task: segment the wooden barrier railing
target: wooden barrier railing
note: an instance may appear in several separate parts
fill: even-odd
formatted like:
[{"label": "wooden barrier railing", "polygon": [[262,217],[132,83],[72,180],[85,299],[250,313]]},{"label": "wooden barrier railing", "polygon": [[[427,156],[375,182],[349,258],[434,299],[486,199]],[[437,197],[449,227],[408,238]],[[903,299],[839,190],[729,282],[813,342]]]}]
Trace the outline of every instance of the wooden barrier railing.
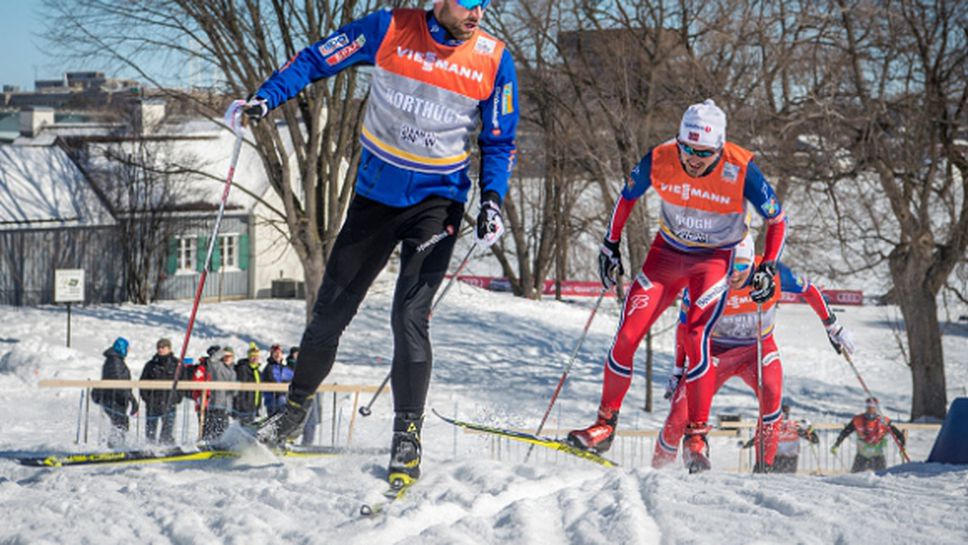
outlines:
[{"label": "wooden barrier railing", "polygon": [[[73,388],[122,389],[157,390],[171,390],[171,381],[149,380],[89,380],[67,379],[46,379],[39,382],[39,388]],[[239,391],[288,392],[289,383],[269,383],[207,382],[180,381],[176,389],[180,391],[220,390]],[[316,393],[375,393],[379,386],[367,385],[338,384],[321,384]],[[385,387],[384,392],[389,391],[389,387]]]},{"label": "wooden barrier railing", "polygon": [[[163,380],[120,380],[47,379],[39,381],[39,387],[45,389],[82,389],[75,443],[87,443],[90,416],[91,390],[95,389],[116,390],[170,390],[172,386],[171,381]],[[336,398],[337,394],[345,393],[353,395],[353,407],[350,414],[346,439],[347,443],[352,442],[360,394],[376,392],[380,386],[351,384],[320,384],[315,394],[332,393],[333,401],[332,444],[337,441]],[[215,391],[268,392],[288,393],[289,383],[264,383],[216,382],[180,381],[176,388],[180,391],[189,392]],[[315,409],[319,415],[320,408],[318,402]],[[183,427],[187,426],[187,417],[183,421]],[[383,391],[389,391],[388,385]]]}]

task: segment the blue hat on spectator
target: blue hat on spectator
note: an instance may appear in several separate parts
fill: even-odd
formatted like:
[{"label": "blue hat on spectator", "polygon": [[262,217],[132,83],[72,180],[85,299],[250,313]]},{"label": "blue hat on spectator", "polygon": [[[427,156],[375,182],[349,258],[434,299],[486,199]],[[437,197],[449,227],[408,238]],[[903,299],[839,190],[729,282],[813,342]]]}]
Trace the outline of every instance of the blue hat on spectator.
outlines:
[{"label": "blue hat on spectator", "polygon": [[118,337],[114,342],[112,346],[113,350],[117,353],[122,357],[126,357],[128,350],[129,344],[128,340],[123,337]]}]

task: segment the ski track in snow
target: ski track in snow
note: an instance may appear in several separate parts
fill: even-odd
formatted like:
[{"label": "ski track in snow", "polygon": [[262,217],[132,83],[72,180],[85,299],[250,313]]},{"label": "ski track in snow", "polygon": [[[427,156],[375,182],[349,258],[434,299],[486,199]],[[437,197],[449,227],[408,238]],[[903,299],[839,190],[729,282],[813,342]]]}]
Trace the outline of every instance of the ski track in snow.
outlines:
[{"label": "ski track in snow", "polygon": [[[722,458],[735,461],[735,450],[713,441],[714,472],[690,476],[681,468],[659,471],[633,464],[613,471],[538,450],[531,464],[493,460],[487,440],[463,434],[428,414],[424,435],[424,478],[381,516],[361,518],[358,507],[381,497],[385,456],[279,460],[259,449],[248,449],[240,459],[194,463],[38,469],[0,460],[0,544],[109,543],[207,544],[298,543],[400,544],[555,543],[582,545],[713,543],[962,544],[968,541],[968,468],[908,464],[879,475],[744,475],[714,471]],[[429,405],[466,419],[512,427],[535,428],[587,319],[592,302],[526,301],[457,284],[434,318],[435,367]],[[179,346],[190,309],[188,301],[139,307],[131,305],[81,307],[74,310],[72,349],[64,347],[64,309],[0,307],[0,403],[8,413],[0,422],[0,450],[6,453],[97,449],[73,444],[78,403],[77,390],[37,390],[39,378],[97,378],[104,350],[118,334],[132,341],[128,363],[136,377],[159,336],[168,336]],[[841,423],[862,408],[863,394],[850,370],[830,348],[818,320],[806,305],[787,305],[779,313],[777,337],[784,363],[786,393],[798,417]],[[207,345],[231,343],[238,351],[252,339],[265,349],[272,343],[295,344],[301,334],[305,310],[301,302],[259,300],[202,305],[189,355],[199,355]],[[905,418],[910,402],[910,372],[902,363],[888,323],[890,308],[845,309],[839,314],[861,349],[856,364],[891,416]],[[390,368],[389,311],[393,278],[382,276],[344,336],[337,364],[327,382],[377,384]],[[601,363],[614,333],[618,310],[613,300],[603,301],[547,427],[585,426],[593,417],[601,386]],[[656,336],[655,413],[642,413],[643,381],[639,368],[626,400],[622,423],[630,427],[659,427],[668,407],[660,397],[671,361],[671,334]],[[357,418],[354,445],[386,448],[390,423],[390,396],[382,398],[368,419]],[[714,403],[713,413],[756,414],[752,394],[736,379],[726,384]],[[968,327],[948,323],[944,344],[948,355],[968,352]],[[947,379],[951,387],[968,385],[968,365],[949,365]],[[910,450],[913,458],[924,459],[934,437],[918,435]],[[102,432],[95,416],[90,429],[94,442]],[[322,434],[327,441],[330,431],[325,414]]]}]

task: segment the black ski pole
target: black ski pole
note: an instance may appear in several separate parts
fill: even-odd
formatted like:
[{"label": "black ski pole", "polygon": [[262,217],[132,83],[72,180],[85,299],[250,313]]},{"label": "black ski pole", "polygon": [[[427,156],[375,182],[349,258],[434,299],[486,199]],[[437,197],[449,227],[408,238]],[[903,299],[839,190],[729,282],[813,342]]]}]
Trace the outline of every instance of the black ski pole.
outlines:
[{"label": "black ski pole", "polygon": [[[432,305],[430,312],[431,318],[435,310],[456,281],[459,275],[468,263],[473,251],[476,247],[476,244],[472,244],[443,290]],[[382,392],[391,378],[393,368],[385,377],[369,402],[364,406],[359,408],[359,413],[364,417],[370,416],[372,406],[379,397]]]},{"label": "black ski pole", "polygon": [[756,303],[757,317],[757,331],[756,335],[757,363],[757,397],[758,407],[757,438],[758,442],[757,449],[757,459],[754,467],[758,467],[760,471],[765,471],[765,426],[762,407],[763,401],[763,372],[762,337],[762,303]]}]

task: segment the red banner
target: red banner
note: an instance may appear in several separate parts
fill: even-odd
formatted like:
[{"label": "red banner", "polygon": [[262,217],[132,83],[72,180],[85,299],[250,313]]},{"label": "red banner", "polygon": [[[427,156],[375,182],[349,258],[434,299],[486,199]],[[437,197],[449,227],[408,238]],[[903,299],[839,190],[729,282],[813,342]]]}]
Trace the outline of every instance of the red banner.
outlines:
[{"label": "red banner", "polygon": [[[601,283],[596,281],[562,281],[561,286],[561,292],[563,297],[597,297],[601,292]],[[465,275],[460,275],[459,281],[488,290],[500,292],[512,292],[510,281],[505,278]],[[862,290],[837,290],[831,289],[822,291],[830,305],[851,305],[860,306],[864,304],[864,296]],[[799,295],[783,292],[780,301],[786,303],[806,303]],[[545,280],[543,291],[543,295],[555,295],[555,280]],[[615,290],[608,290],[605,297],[615,297]]]},{"label": "red banner", "polygon": [[[863,291],[859,290],[840,290],[831,289],[827,290],[821,290],[829,305],[845,305],[862,306],[864,303],[864,298]],[[806,303],[800,295],[783,292],[780,300],[784,303]]]},{"label": "red banner", "polygon": [[[597,297],[601,292],[602,287],[600,282],[594,281],[562,281],[561,286],[562,297]],[[510,281],[505,278],[465,275],[461,275],[458,279],[462,282],[491,291],[506,292],[512,291]],[[542,295],[555,295],[555,280],[545,280]],[[610,290],[606,293],[606,297],[615,297],[614,290]]]}]

